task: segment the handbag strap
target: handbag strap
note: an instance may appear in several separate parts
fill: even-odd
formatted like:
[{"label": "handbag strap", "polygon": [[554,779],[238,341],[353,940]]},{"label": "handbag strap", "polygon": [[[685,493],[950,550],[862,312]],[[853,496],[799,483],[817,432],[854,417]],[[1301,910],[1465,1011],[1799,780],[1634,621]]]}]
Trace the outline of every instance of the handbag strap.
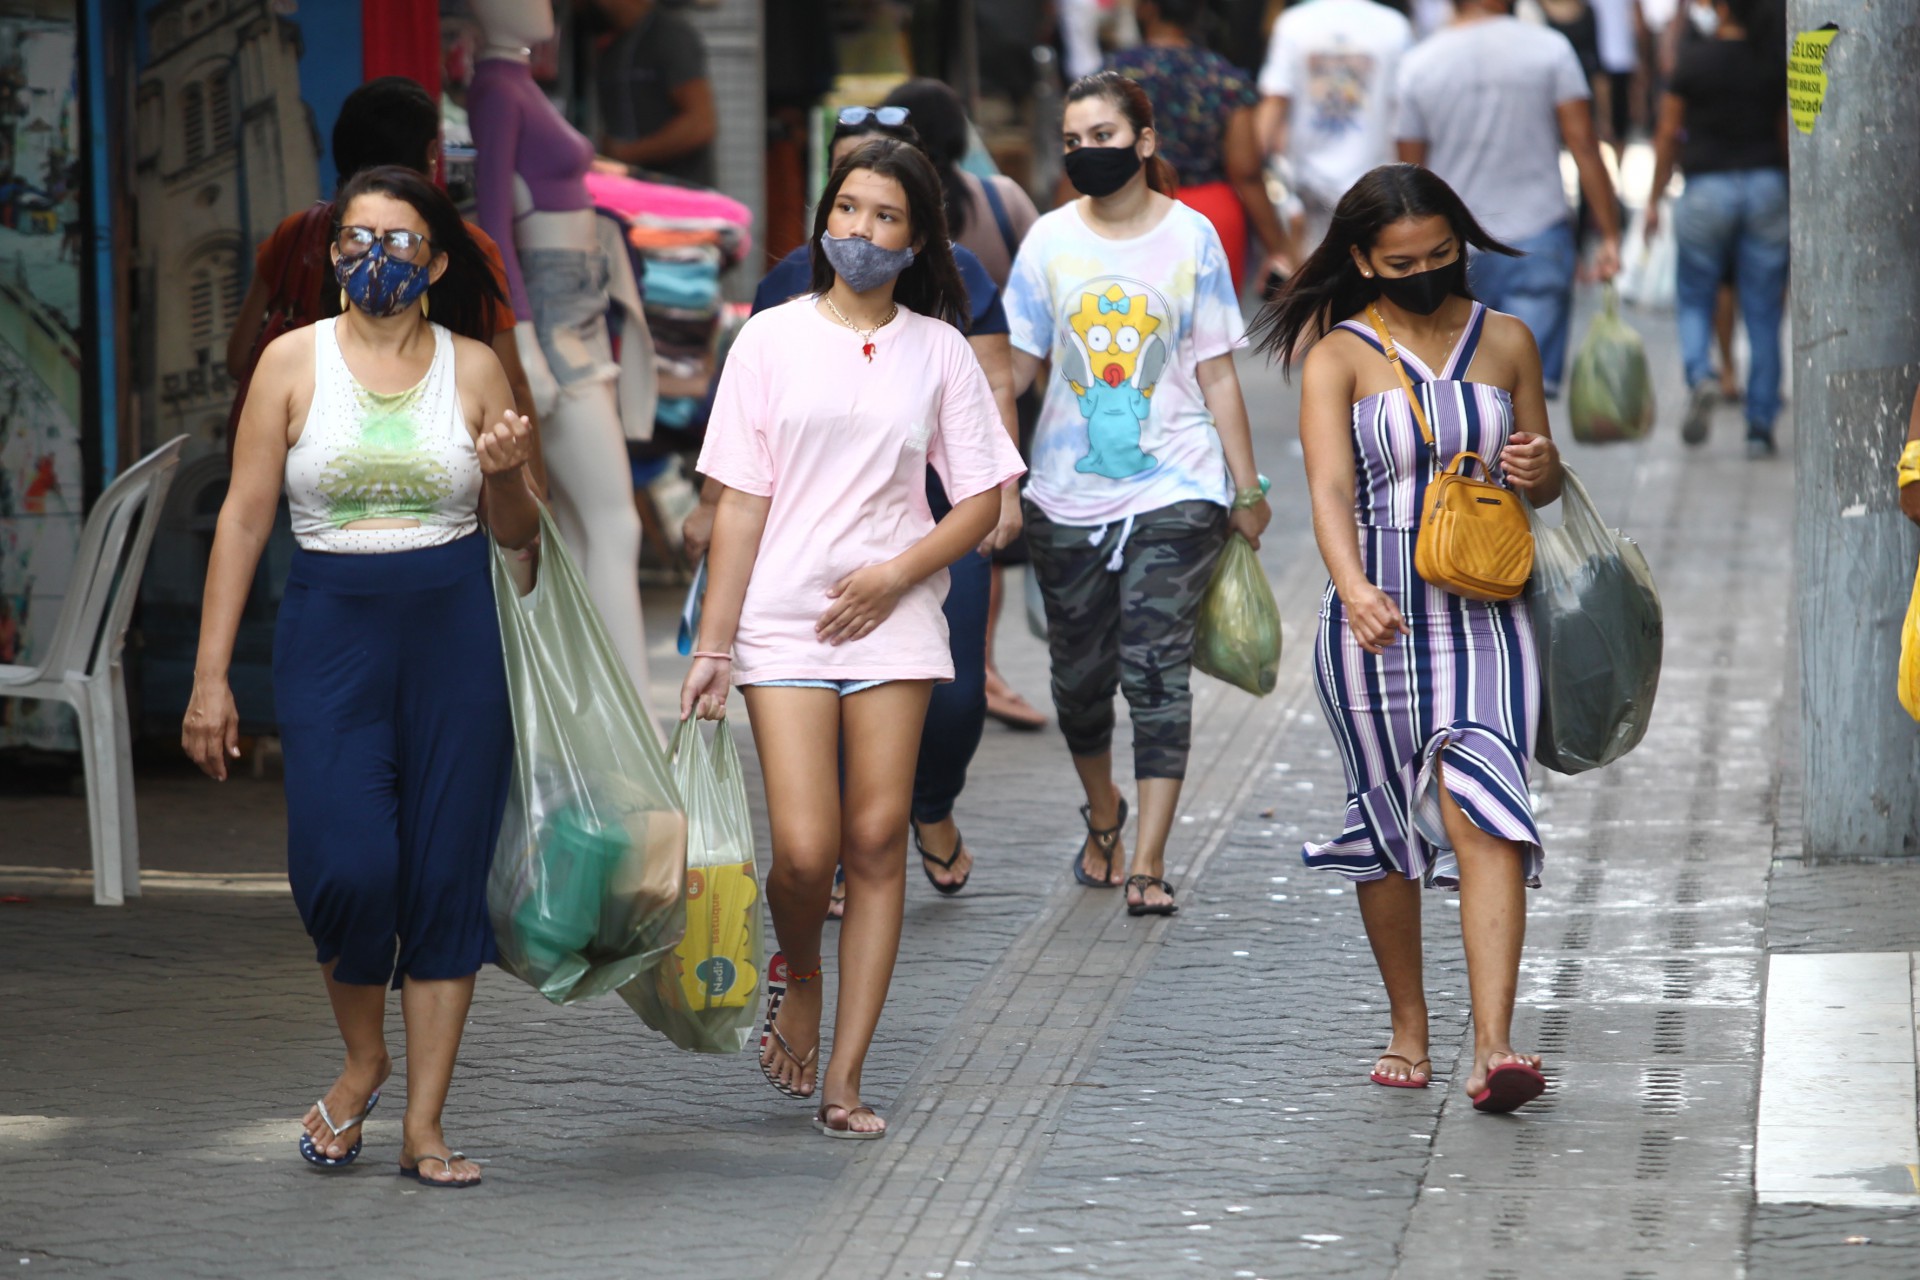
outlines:
[{"label": "handbag strap", "polygon": [[1424,410],[1401,360],[1383,318],[1374,306],[1369,305],[1367,309],[1368,318],[1380,342],[1385,356],[1391,364],[1399,378],[1422,434],[1430,449],[1437,447]]}]

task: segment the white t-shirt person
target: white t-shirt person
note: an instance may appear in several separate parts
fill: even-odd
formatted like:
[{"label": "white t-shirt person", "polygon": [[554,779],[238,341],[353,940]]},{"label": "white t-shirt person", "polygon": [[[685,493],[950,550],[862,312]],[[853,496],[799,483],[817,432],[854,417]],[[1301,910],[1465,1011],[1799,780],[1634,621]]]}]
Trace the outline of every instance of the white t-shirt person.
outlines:
[{"label": "white t-shirt person", "polygon": [[1268,53],[1258,80],[1263,96],[1288,99],[1288,154],[1304,199],[1328,209],[1366,172],[1394,159],[1394,92],[1399,62],[1414,41],[1411,25],[1404,16],[1376,0],[1311,0],[1284,11],[1273,26]]},{"label": "white t-shirt person", "polygon": [[1129,239],[1108,239],[1089,230],[1076,202],[1040,217],[1022,243],[1004,298],[1012,346],[1051,363],[1031,451],[1027,498],[1058,525],[1096,527],[1189,500],[1231,505],[1233,490],[1219,437],[1196,376],[1200,363],[1246,345],[1245,326],[1220,238],[1204,216],[1176,202],[1153,230]]}]

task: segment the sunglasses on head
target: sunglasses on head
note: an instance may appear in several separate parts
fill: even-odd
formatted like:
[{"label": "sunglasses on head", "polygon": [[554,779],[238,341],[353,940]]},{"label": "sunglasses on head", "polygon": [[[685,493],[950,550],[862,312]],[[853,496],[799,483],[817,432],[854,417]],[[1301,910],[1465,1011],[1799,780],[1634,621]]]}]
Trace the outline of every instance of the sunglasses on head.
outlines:
[{"label": "sunglasses on head", "polygon": [[908,121],[910,114],[908,108],[897,106],[868,107],[864,106],[850,106],[839,109],[836,122],[844,126],[857,126],[872,120],[884,127],[895,128],[902,126]]},{"label": "sunglasses on head", "polygon": [[378,232],[371,228],[360,226],[342,226],[334,243],[343,258],[356,258],[369,253],[375,243],[380,243],[386,256],[400,262],[410,263],[426,255],[430,245],[429,237],[417,232],[401,229]]}]

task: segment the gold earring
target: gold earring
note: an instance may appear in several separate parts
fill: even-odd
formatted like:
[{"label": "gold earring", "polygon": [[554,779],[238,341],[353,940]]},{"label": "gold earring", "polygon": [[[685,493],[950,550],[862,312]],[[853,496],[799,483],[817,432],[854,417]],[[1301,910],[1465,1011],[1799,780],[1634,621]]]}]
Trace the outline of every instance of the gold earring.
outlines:
[{"label": "gold earring", "polygon": [[350,309],[348,296],[346,288],[342,286],[339,297],[341,313],[345,313]]},{"label": "gold earring", "polygon": [[424,293],[421,298],[421,308],[423,321],[427,319],[429,311],[429,297]]}]

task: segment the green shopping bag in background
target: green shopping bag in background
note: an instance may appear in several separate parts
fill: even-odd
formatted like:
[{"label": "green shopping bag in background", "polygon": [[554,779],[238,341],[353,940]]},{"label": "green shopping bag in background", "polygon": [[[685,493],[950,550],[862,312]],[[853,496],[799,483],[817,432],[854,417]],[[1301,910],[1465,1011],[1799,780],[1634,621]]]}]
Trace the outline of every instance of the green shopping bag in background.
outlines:
[{"label": "green shopping bag in background", "polygon": [[1655,415],[1654,393],[1644,343],[1639,334],[1620,316],[1618,290],[1611,283],[1605,287],[1603,312],[1593,320],[1571,367],[1568,402],[1574,440],[1583,443],[1601,443],[1642,438],[1651,429]]},{"label": "green shopping bag in background", "polygon": [[544,511],[536,583],[527,595],[518,595],[504,551],[494,546],[493,577],[515,733],[513,768],[505,814],[489,875],[488,902],[503,967],[558,1005],[609,992],[647,972],[679,941],[685,925],[686,820],[664,753],[628,673],[614,651],[551,517]]},{"label": "green shopping bag in background", "polygon": [[709,746],[695,717],[680,723],[672,739],[673,777],[685,804],[688,823],[687,882],[687,928],[683,939],[660,965],[618,992],[648,1025],[685,1050],[709,1053],[736,1053],[745,1048],[757,1026],[764,956],[752,823],[738,752],[726,720],[717,723]]},{"label": "green shopping bag in background", "polygon": [[1229,536],[1200,607],[1193,653],[1193,665],[1201,671],[1262,697],[1275,688],[1281,648],[1281,621],[1275,598],[1255,551],[1247,539],[1236,533]]}]

